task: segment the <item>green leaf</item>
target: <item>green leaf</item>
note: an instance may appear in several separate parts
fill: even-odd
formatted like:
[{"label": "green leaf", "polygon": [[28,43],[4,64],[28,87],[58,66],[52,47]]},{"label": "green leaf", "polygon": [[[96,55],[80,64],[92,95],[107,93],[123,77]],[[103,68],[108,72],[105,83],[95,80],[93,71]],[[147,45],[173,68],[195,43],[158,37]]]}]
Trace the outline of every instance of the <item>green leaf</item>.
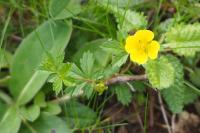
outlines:
[{"label": "green leaf", "polygon": [[94,88],[94,84],[88,84],[90,83],[86,84],[86,85],[83,90],[84,91],[84,95],[89,99],[92,95]]},{"label": "green leaf", "polygon": [[120,101],[123,105],[127,105],[131,102],[132,98],[132,94],[130,90],[127,85],[123,84],[117,84],[115,87],[115,92],[117,96],[118,101]]},{"label": "green leaf", "polygon": [[58,95],[62,89],[63,87],[63,81],[58,77],[57,76],[53,83],[53,89],[56,93]]},{"label": "green leaf", "polygon": [[53,17],[55,19],[64,19],[72,17],[80,13],[81,11],[81,9],[80,0],[63,0],[58,2],[57,0],[51,0],[49,6],[49,10],[51,17]]},{"label": "green leaf", "polygon": [[168,59],[166,56],[163,56],[158,59],[154,60],[152,60],[148,61],[147,65],[146,66],[146,72],[149,80],[153,87],[158,89],[162,89],[170,87],[174,82],[174,73],[176,69],[174,69],[173,65]]},{"label": "green leaf", "polygon": [[9,67],[12,61],[13,56],[12,55],[12,54],[5,50],[0,49],[0,68],[5,68]]},{"label": "green leaf", "polygon": [[47,105],[45,100],[45,96],[44,92],[40,91],[34,98],[34,104],[40,107],[46,107]]},{"label": "green leaf", "polygon": [[83,128],[88,126],[94,124],[97,119],[97,114],[92,110],[88,107],[82,104],[75,101],[71,101],[66,104],[66,119],[68,124],[72,126],[75,126],[77,128]]},{"label": "green leaf", "polygon": [[120,8],[125,7],[129,7],[140,4],[145,2],[147,0],[94,0],[97,1],[103,4],[107,4],[117,6]]},{"label": "green leaf", "polygon": [[189,74],[190,81],[195,85],[198,87],[200,87],[200,81],[199,83],[200,79],[200,69],[199,68],[195,68],[194,71]]},{"label": "green leaf", "polygon": [[113,67],[115,67],[119,68],[124,64],[125,64],[129,56],[126,52],[122,52],[117,55],[113,55],[112,62]]},{"label": "green leaf", "polygon": [[183,102],[184,100],[184,104],[189,104],[194,102],[198,97],[199,96],[194,90],[187,86],[185,86],[184,89],[184,98]]},{"label": "green leaf", "polygon": [[[72,132],[68,127],[65,121],[64,122],[61,118],[54,116],[50,115],[46,113],[42,113],[40,117],[36,121],[31,124],[32,128],[38,133],[50,133],[54,132],[59,133],[72,133]],[[25,127],[21,128],[21,129],[19,133],[31,133],[30,129],[26,128],[28,127]]]},{"label": "green leaf", "polygon": [[86,76],[86,77],[90,78],[93,73],[92,74],[93,70],[92,72],[93,68],[95,59],[94,60],[93,54],[88,51],[89,52],[86,52],[84,53],[82,58],[80,60],[80,65],[82,70]]},{"label": "green leaf", "polygon": [[184,90],[185,86],[183,80],[184,82],[183,77],[184,73],[183,70],[183,66],[177,58],[171,55],[167,55],[166,57],[170,62],[175,70],[174,76],[174,83],[168,88],[162,90],[161,92],[164,98],[164,99],[168,105],[170,110],[174,113],[180,113],[182,111],[184,104]]},{"label": "green leaf", "polygon": [[3,117],[0,122],[0,132],[5,133],[18,133],[19,127],[20,129],[21,121],[21,120],[18,113],[17,114],[17,110],[16,107],[10,107],[5,113]]},{"label": "green leaf", "polygon": [[[45,55],[45,50],[50,52],[53,55],[57,55],[65,49],[70,38],[72,30],[72,23],[70,22],[65,23],[63,22],[58,21],[53,23],[54,22],[47,21],[40,26],[23,40],[16,52],[14,56],[13,62],[11,68],[11,72],[10,91],[17,101],[18,104],[24,104],[30,101],[34,96],[40,89],[45,82],[49,75],[49,73],[44,71],[38,70],[36,69],[39,67],[43,60],[43,56]],[[42,45],[40,41],[42,41]]]},{"label": "green leaf", "polygon": [[81,91],[83,91],[83,89],[86,85],[88,83],[84,82],[80,84],[75,87],[73,92],[72,95],[75,96],[79,94],[80,94]]},{"label": "green leaf", "polygon": [[46,112],[52,115],[56,115],[60,113],[62,112],[60,111],[62,111],[60,106],[58,105],[60,104],[53,103],[49,103],[51,102],[47,103],[47,106],[44,110],[44,112]]},{"label": "green leaf", "polygon": [[168,43],[163,46],[170,48],[176,53],[179,55],[188,56],[194,56],[196,52],[200,51],[200,25],[199,23],[197,24],[190,24],[186,25],[182,24],[178,25],[170,30],[166,33],[166,41]]},{"label": "green leaf", "polygon": [[120,44],[118,41],[109,39],[110,40],[108,40],[104,42],[103,43],[100,47],[101,48],[105,51],[110,53],[115,54],[120,53],[124,51],[124,49]]},{"label": "green leaf", "polygon": [[117,7],[119,6],[113,5],[106,3],[99,2],[99,5],[103,7],[104,9],[109,11],[114,14],[115,17],[117,22],[118,22],[118,29],[124,32],[125,33],[126,33],[133,30],[143,29],[146,28],[147,24],[147,21],[143,14],[127,9],[129,10],[127,10],[120,8]]},{"label": "green leaf", "polygon": [[71,69],[71,64],[69,63],[63,63],[59,65],[61,66],[60,67],[58,71],[59,71],[59,76],[63,79],[67,76]]},{"label": "green leaf", "polygon": [[118,41],[114,40],[109,40],[105,42],[104,42],[101,47],[102,49],[112,55],[112,63],[113,67],[117,67],[118,68],[120,67],[127,61],[128,55],[125,51],[124,47],[121,45],[120,44]]},{"label": "green leaf", "polygon": [[101,68],[106,66],[107,65],[110,58],[110,54],[102,49],[101,46],[107,42],[110,42],[109,39],[96,39],[98,40],[94,40],[90,42],[88,42],[81,47],[74,56],[73,58],[73,62],[76,62],[74,63],[79,64],[80,62],[80,58],[82,58],[84,53],[89,51],[90,52],[93,54],[95,61],[95,68]]},{"label": "green leaf", "polygon": [[3,116],[7,109],[7,108],[6,104],[5,104],[0,101],[0,120],[1,120]]},{"label": "green leaf", "polygon": [[37,105],[32,105],[26,108],[27,107],[21,107],[20,110],[20,114],[26,119],[33,122],[34,121],[39,117],[40,113],[40,107]]}]

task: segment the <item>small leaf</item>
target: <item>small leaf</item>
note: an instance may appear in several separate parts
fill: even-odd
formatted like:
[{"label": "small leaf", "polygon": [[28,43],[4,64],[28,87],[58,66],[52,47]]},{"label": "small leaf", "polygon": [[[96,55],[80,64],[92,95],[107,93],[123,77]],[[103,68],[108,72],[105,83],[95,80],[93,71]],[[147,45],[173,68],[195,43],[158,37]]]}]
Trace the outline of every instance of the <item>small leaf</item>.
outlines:
[{"label": "small leaf", "polygon": [[118,68],[122,66],[122,65],[126,63],[127,60],[129,55],[127,53],[123,52],[121,53],[117,54],[119,55],[114,55],[113,58],[112,63],[113,67],[117,67]]},{"label": "small leaf", "polygon": [[147,65],[146,66],[146,72],[149,80],[153,87],[158,89],[162,89],[170,87],[174,82],[174,76],[175,68],[174,70],[173,66],[169,60],[164,56],[160,57],[159,59],[153,60],[148,61]]},{"label": "small leaf", "polygon": [[58,77],[57,77],[53,83],[53,90],[57,93],[55,94],[59,94],[63,87],[63,83],[61,79]]},{"label": "small leaf", "polygon": [[115,92],[117,96],[118,101],[120,101],[123,105],[127,105],[131,102],[132,98],[132,94],[130,90],[127,85],[123,84],[117,84],[115,87]]},{"label": "small leaf", "polygon": [[93,92],[94,88],[94,84],[88,84],[90,83],[86,84],[86,86],[84,88],[84,96],[85,94],[88,99],[91,97],[91,96]]},{"label": "small leaf", "polygon": [[40,107],[46,107],[45,94],[41,91],[35,96],[34,100],[34,104]]},{"label": "small leaf", "polygon": [[20,114],[26,119],[32,122],[34,121],[39,117],[40,113],[40,107],[36,105],[32,105],[26,108],[27,107],[21,107],[20,110]]},{"label": "small leaf", "polygon": [[80,59],[80,63],[82,71],[86,74],[84,75],[87,75],[87,77],[91,77],[92,72],[94,64],[95,58],[94,60],[93,54],[88,51],[89,52],[84,53],[82,58]]},{"label": "small leaf", "polygon": [[84,82],[80,84],[75,87],[73,91],[72,95],[75,96],[79,94],[80,94],[81,91],[83,91],[83,89],[86,85],[88,83]]},{"label": "small leaf", "polygon": [[59,115],[57,114],[61,113],[61,111],[62,111],[60,106],[58,105],[60,104],[52,103],[47,103],[47,106],[44,110],[44,112],[46,112],[52,115]]}]

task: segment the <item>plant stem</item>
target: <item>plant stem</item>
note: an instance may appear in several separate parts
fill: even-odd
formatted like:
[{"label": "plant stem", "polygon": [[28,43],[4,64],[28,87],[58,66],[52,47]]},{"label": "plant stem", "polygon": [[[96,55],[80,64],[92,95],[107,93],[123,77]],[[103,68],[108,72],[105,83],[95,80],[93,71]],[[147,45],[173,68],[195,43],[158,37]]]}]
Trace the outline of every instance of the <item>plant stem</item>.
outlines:
[{"label": "plant stem", "polygon": [[165,109],[164,108],[164,107],[161,95],[162,94],[158,93],[158,97],[160,106],[164,120],[167,126],[168,132],[168,133],[172,133],[171,128],[168,121]]},{"label": "plant stem", "polygon": [[119,75],[106,80],[105,83],[107,85],[116,84],[114,83],[123,82],[133,81],[140,80],[146,80],[147,78],[146,74],[142,75],[138,75],[130,76]]}]

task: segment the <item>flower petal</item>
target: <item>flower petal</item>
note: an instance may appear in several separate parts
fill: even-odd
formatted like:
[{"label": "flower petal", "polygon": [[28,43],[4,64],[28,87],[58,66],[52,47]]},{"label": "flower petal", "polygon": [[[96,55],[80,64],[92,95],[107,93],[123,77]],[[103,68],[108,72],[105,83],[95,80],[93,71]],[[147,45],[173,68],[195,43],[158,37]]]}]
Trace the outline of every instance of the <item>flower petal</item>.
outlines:
[{"label": "flower petal", "polygon": [[135,37],[136,35],[139,39],[140,38],[141,41],[143,41],[145,42],[143,43],[148,42],[152,41],[154,37],[154,33],[152,31],[148,30],[139,30],[135,33]]},{"label": "flower petal", "polygon": [[160,48],[160,44],[156,41],[152,41],[149,45],[148,43],[147,52],[148,56],[150,59],[154,59],[157,58],[158,52]]},{"label": "flower petal", "polygon": [[127,53],[131,53],[138,49],[139,47],[139,42],[138,44],[139,40],[134,36],[128,36],[126,40],[125,49],[127,52]]},{"label": "flower petal", "polygon": [[137,51],[135,52],[130,54],[130,59],[134,62],[139,63],[137,64],[142,64],[146,63],[148,59],[148,55],[143,51]]}]

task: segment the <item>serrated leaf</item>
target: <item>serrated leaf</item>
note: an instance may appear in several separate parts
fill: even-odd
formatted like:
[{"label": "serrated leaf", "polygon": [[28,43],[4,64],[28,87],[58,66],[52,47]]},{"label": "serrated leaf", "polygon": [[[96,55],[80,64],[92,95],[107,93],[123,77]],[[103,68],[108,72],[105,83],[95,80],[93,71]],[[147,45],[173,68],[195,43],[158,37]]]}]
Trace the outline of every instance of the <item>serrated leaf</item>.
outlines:
[{"label": "serrated leaf", "polygon": [[65,111],[67,118],[66,116],[67,123],[73,127],[79,128],[83,128],[88,126],[94,124],[97,119],[97,115],[93,110],[86,106],[82,104],[75,101],[71,101],[66,104],[66,113]]},{"label": "serrated leaf", "polygon": [[86,85],[83,90],[84,91],[84,95],[89,99],[91,96],[93,92],[94,86],[94,84],[88,84],[90,83],[86,84]]},{"label": "serrated leaf", "polygon": [[107,40],[109,41],[106,41],[99,47],[102,48],[104,51],[114,54],[120,53],[124,51],[124,49],[120,44],[118,41],[114,40]]},{"label": "serrated leaf", "polygon": [[132,94],[130,90],[127,85],[123,84],[117,84],[115,87],[115,92],[117,96],[118,101],[120,101],[123,105],[127,105],[131,102],[132,98]]},{"label": "serrated leaf", "polygon": [[159,59],[153,60],[148,61],[147,65],[146,66],[146,72],[149,80],[153,87],[158,89],[162,89],[170,87],[174,82],[174,76],[175,70],[171,62],[164,56],[160,57]]},{"label": "serrated leaf", "polygon": [[118,6],[114,5],[113,5],[106,3],[99,2],[100,6],[114,14],[115,17],[117,22],[118,22],[118,29],[124,32],[125,33],[126,33],[133,30],[143,29],[146,28],[147,24],[147,20],[146,19],[142,13],[140,13],[130,10],[126,10],[122,8],[118,8]]},{"label": "serrated leaf", "polygon": [[125,64],[129,56],[127,53],[123,52],[122,52],[117,55],[113,55],[112,59],[112,63],[113,67],[115,67],[119,68],[124,64]]},{"label": "serrated leaf", "polygon": [[94,60],[93,54],[88,51],[89,52],[86,52],[84,53],[82,58],[80,60],[80,65],[83,72],[88,78],[91,77],[92,71],[94,64],[95,58]]},{"label": "serrated leaf", "polygon": [[57,114],[61,113],[62,110],[60,106],[58,105],[60,104],[52,103],[47,103],[47,106],[44,110],[44,112],[46,112],[52,115],[59,115]]},{"label": "serrated leaf", "polygon": [[63,78],[64,79],[68,74],[71,68],[71,64],[69,63],[62,63],[61,62],[60,67],[58,71],[59,71],[59,76]]},{"label": "serrated leaf", "polygon": [[40,113],[40,107],[37,105],[32,105],[26,108],[27,107],[21,107],[20,110],[20,114],[26,119],[32,122],[34,121],[39,117]]},{"label": "serrated leaf", "polygon": [[192,103],[197,99],[199,95],[193,90],[189,87],[185,85],[184,90],[184,101],[183,99],[184,103],[184,104],[188,104]]},{"label": "serrated leaf", "polygon": [[188,56],[194,56],[196,52],[200,51],[200,25],[199,23],[197,24],[188,24],[186,25],[182,24],[178,25],[170,30],[166,33],[166,40],[167,44],[165,44],[165,47],[172,48],[173,51],[179,55]]},{"label": "serrated leaf", "polygon": [[[42,113],[40,117],[38,118],[40,119],[38,119],[32,123],[31,124],[32,128],[38,133],[50,133],[54,132],[59,133],[72,133],[72,132],[67,125],[65,121],[64,121],[60,118],[56,116],[53,116],[46,113]],[[32,132],[26,127],[24,127],[20,129],[20,133],[28,133]]]},{"label": "serrated leaf", "polygon": [[193,72],[190,73],[189,76],[191,82],[198,87],[200,87],[200,81],[199,83],[200,79],[200,69],[199,68],[195,68],[193,71]]},{"label": "serrated leaf", "polygon": [[51,0],[49,6],[49,10],[50,14],[53,19],[64,19],[72,17],[76,15],[81,12],[81,9],[80,0],[63,0],[58,2],[57,0]]},{"label": "serrated leaf", "polygon": [[63,82],[58,76],[53,83],[53,90],[57,93],[55,94],[59,94],[63,87]]},{"label": "serrated leaf", "polygon": [[164,98],[164,99],[168,105],[170,110],[174,113],[180,113],[182,111],[184,104],[184,86],[185,88],[183,81],[184,81],[183,78],[184,73],[183,70],[183,66],[177,58],[171,55],[167,55],[166,57],[170,62],[173,66],[174,69],[176,70],[174,74],[174,83],[168,88],[162,90],[161,92]]},{"label": "serrated leaf", "polygon": [[[31,100],[34,96],[40,89],[45,82],[49,75],[49,73],[37,69],[43,61],[43,58],[45,54],[45,52],[44,48],[52,54],[58,55],[59,53],[63,51],[68,43],[72,30],[72,25],[71,21],[65,23],[60,21],[53,22],[49,21],[47,21],[40,26],[34,31],[27,36],[22,42],[16,52],[14,56],[13,62],[11,68],[11,72],[10,89],[11,93],[20,105],[25,104]],[[43,43],[42,45],[40,41],[44,42]]]},{"label": "serrated leaf", "polygon": [[109,40],[104,38],[105,39],[100,39],[94,40],[90,42],[88,42],[84,44],[83,45],[77,52],[74,56],[73,58],[73,62],[75,62],[78,66],[80,62],[80,58],[82,58],[84,53],[88,51],[92,53],[95,59],[95,68],[101,68],[106,66],[107,65],[110,58],[110,54],[102,49],[101,47],[104,43],[109,42]]},{"label": "serrated leaf", "polygon": [[86,85],[88,83],[84,82],[80,84],[75,87],[73,91],[72,95],[75,96],[79,94],[80,94],[81,91],[83,91],[83,89]]}]

